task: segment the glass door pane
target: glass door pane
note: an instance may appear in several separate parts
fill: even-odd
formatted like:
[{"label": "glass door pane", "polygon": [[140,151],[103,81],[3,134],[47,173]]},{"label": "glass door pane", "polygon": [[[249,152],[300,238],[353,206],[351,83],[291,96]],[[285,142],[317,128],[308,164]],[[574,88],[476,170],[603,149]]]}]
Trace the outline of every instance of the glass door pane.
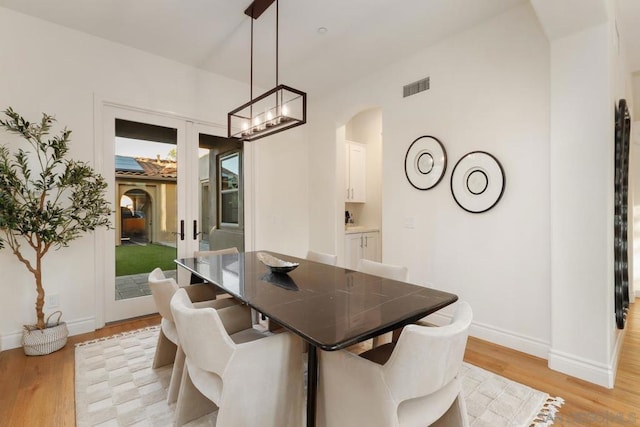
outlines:
[{"label": "glass door pane", "polygon": [[216,136],[209,130],[205,130],[203,126],[198,126],[199,154],[199,219],[201,226],[198,243],[200,250],[214,250],[235,247],[240,251],[244,251],[244,234],[243,167],[243,142],[231,141]]},{"label": "glass door pane", "polygon": [[220,156],[218,164],[218,171],[220,183],[219,200],[220,225],[228,227],[239,227],[239,161],[240,153],[237,151],[234,152]]},{"label": "glass door pane", "polygon": [[[192,242],[188,237],[187,220],[193,222],[195,209],[190,207],[195,191],[190,189],[195,185],[195,177],[186,178],[194,167],[195,152],[187,147],[187,123],[184,119],[111,105],[103,105],[103,142],[104,150],[102,172],[110,186],[110,199],[114,212],[111,229],[98,234],[101,243],[97,249],[96,281],[103,283],[104,313],[103,322],[119,320],[157,312],[148,284],[148,273],[159,266],[168,277],[176,277],[176,267],[173,260],[193,253]],[[178,283],[184,283],[185,277],[179,278]]]},{"label": "glass door pane", "polygon": [[[115,217],[116,234],[115,239],[115,273],[116,277],[115,296],[116,300],[140,297],[150,294],[147,278],[149,273],[156,267],[161,268],[167,277],[176,278],[176,267],[173,261],[177,256],[178,215],[177,208],[177,183],[178,163],[176,153],[175,128],[173,132],[169,131],[169,142],[157,141],[153,134],[139,136],[150,140],[129,138],[116,136],[115,147],[115,182],[116,200],[118,204]],[[139,127],[143,130],[149,125]]]},{"label": "glass door pane", "polygon": [[[176,274],[173,259],[193,256],[195,250],[212,250],[235,246],[239,251],[244,251],[244,201],[243,168],[244,156],[242,144],[216,135],[223,133],[222,128],[192,122],[165,114],[159,114],[105,103],[101,106],[103,153],[100,170],[112,189],[109,194],[114,212],[112,219],[113,229],[96,231],[98,244],[96,250],[96,281],[103,290],[98,304],[104,303],[104,316],[98,320],[98,324],[158,312],[147,285],[148,272],[159,266],[169,278]],[[221,191],[220,160],[225,168],[225,202],[230,202],[224,210],[224,220],[220,211]],[[182,286],[189,283],[190,275],[183,269],[177,269],[177,281]]]}]

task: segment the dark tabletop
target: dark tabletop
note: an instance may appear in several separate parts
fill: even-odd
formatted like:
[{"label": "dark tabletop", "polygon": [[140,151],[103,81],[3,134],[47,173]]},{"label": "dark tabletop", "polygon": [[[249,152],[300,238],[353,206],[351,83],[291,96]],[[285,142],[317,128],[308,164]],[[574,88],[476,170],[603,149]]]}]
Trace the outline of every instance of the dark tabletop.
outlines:
[{"label": "dark tabletop", "polygon": [[218,286],[256,310],[264,314],[323,350],[337,350],[389,331],[405,324],[413,322],[458,300],[456,295],[429,288],[383,278],[272,252],[268,253],[282,260],[301,263],[296,269],[286,274],[270,272],[268,268],[256,258],[257,251],[237,254],[213,255],[195,258],[177,259],[176,263],[206,280]]}]

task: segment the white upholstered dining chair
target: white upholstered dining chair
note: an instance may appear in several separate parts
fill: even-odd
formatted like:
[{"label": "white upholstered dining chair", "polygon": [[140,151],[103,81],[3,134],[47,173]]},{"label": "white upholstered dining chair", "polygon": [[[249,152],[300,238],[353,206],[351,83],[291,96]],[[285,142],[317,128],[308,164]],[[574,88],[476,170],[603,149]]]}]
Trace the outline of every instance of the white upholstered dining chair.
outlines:
[{"label": "white upholstered dining chair", "polygon": [[195,251],[194,254],[195,257],[200,257],[210,255],[236,254],[240,253],[236,247],[231,247],[229,248],[221,249],[217,250],[199,251]]},{"label": "white upholstered dining chair", "polygon": [[[374,261],[364,259],[360,259],[358,262],[357,271],[393,280],[405,282],[408,280],[408,271],[407,267],[381,263]],[[376,347],[382,344],[390,342],[393,337],[392,331],[373,338],[373,346]]]},{"label": "white upholstered dining chair", "polygon": [[448,326],[438,327],[409,325],[404,328],[397,343],[386,344],[368,351],[358,356],[347,351],[323,351],[320,355],[319,399],[319,427],[333,427],[359,425],[373,427],[468,426],[466,407],[458,374],[463,360],[469,328],[472,318],[472,310],[467,302],[459,302],[452,321]]},{"label": "white upholstered dining chair", "polygon": [[408,271],[407,267],[382,263],[365,259],[360,259],[358,262],[357,271],[393,280],[406,282],[408,279]]},{"label": "white upholstered dining chair", "polygon": [[[150,289],[157,309],[162,318],[155,355],[152,366],[154,369],[174,362],[167,399],[169,403],[175,402],[178,394],[184,363],[184,354],[181,349],[178,334],[170,308],[170,300],[179,287],[173,278],[166,278],[161,268],[156,268],[149,274],[148,279]],[[229,299],[215,300],[216,294],[212,287],[205,285],[192,285],[184,288],[197,307],[214,307],[221,308],[237,304],[237,300]]]},{"label": "white upholstered dining chair", "polygon": [[[239,252],[236,247],[232,247],[228,248],[221,249],[215,250],[194,251],[194,257],[202,257],[210,255],[238,254]],[[205,283],[201,278],[193,274],[192,273],[190,281],[191,284],[201,283]],[[216,293],[221,294],[222,292],[218,290]]]},{"label": "white upholstered dining chair", "polygon": [[316,262],[330,265],[335,266],[337,263],[337,256],[332,254],[320,252],[309,250],[307,253],[306,259],[312,261]]},{"label": "white upholstered dining chair", "polygon": [[250,311],[248,307],[241,305],[219,309],[194,309],[185,291],[179,289],[171,300],[171,308],[186,357],[186,361],[177,405],[175,422],[178,426],[218,409],[216,427],[299,427],[303,420],[303,389],[301,339],[287,332],[274,335],[266,335],[252,328]]}]

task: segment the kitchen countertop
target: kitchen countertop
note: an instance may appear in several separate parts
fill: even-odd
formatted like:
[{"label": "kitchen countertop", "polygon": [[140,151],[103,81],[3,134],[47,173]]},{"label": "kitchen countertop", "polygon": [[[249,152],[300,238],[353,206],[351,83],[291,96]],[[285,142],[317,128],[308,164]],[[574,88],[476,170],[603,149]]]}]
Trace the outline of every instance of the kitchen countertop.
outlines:
[{"label": "kitchen countertop", "polygon": [[369,226],[346,226],[345,229],[345,234],[350,234],[368,232],[379,232],[379,227]]}]

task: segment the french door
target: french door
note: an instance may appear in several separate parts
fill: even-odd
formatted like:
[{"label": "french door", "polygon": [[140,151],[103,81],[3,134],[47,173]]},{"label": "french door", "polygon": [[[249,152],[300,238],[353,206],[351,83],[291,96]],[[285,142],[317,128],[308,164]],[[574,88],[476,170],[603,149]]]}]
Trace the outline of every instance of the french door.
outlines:
[{"label": "french door", "polygon": [[189,126],[189,139],[198,141],[198,229],[197,233],[199,250],[216,250],[234,247],[241,251],[245,250],[245,188],[244,147],[242,142],[218,137],[219,130],[205,125],[194,123]]},{"label": "french door", "polygon": [[[202,152],[199,148],[200,135],[205,132],[215,135],[223,133],[220,128],[199,124],[183,118],[108,104],[101,104],[102,136],[96,131],[96,139],[101,136],[102,160],[99,169],[109,184],[108,196],[113,208],[112,229],[100,232],[98,236],[96,279],[98,283],[98,293],[102,287],[103,319],[98,316],[98,324],[157,312],[146,281],[149,272],[156,267],[161,267],[167,276],[175,277],[181,286],[190,282],[186,272],[176,268],[173,259],[192,256],[194,251],[202,249],[202,240],[209,230],[203,230],[203,223],[208,221],[208,214],[202,208],[211,204],[201,200],[210,196],[203,193],[200,168]],[[98,295],[98,312],[101,304]]]}]

